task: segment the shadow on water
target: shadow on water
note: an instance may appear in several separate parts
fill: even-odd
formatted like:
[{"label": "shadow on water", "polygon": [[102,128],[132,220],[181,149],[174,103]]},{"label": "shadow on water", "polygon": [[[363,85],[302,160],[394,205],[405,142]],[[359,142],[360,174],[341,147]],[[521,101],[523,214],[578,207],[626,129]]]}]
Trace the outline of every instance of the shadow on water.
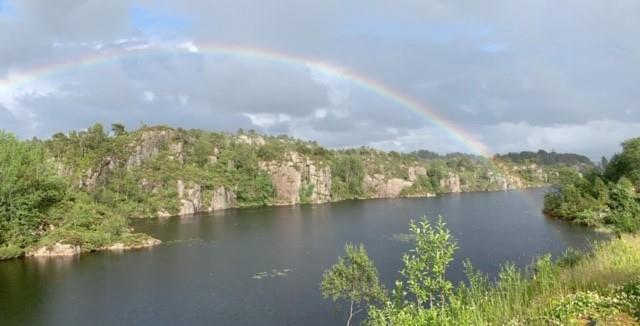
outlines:
[{"label": "shadow on water", "polygon": [[557,255],[570,246],[583,248],[593,239],[603,237],[590,229],[546,218],[540,212],[541,207],[531,207],[531,198],[541,204],[544,190],[526,191],[527,198],[520,192],[457,194],[425,199],[400,199],[352,201],[320,205],[239,209],[189,217],[147,220],[136,223],[135,229],[163,240],[163,245],[151,250],[86,255],[68,260],[18,260],[0,263],[0,319],[4,319],[2,324],[77,325],[144,324],[167,325],[194,325],[207,324],[230,325],[320,325],[344,323],[345,308],[321,299],[319,288],[322,272],[336,261],[346,242],[363,243],[379,268],[383,282],[391,286],[401,267],[401,254],[411,247],[411,241],[404,241],[400,235],[408,233],[408,221],[427,215],[433,218],[442,214],[460,246],[448,277],[454,281],[463,280],[462,260],[468,258],[483,272],[496,275],[502,262],[511,261],[520,266],[530,263],[535,256],[548,252]]}]

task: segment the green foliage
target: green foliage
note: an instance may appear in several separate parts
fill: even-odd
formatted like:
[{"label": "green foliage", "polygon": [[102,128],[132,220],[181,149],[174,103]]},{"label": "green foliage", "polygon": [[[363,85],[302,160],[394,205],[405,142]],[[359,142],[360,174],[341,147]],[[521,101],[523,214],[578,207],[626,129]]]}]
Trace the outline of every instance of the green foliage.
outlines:
[{"label": "green foliage", "polygon": [[444,223],[439,219],[437,224],[434,229],[426,218],[417,223],[411,222],[410,226],[410,230],[416,239],[416,246],[403,256],[404,268],[400,271],[406,280],[407,289],[416,299],[418,306],[423,306],[428,303],[429,307],[436,305],[442,305],[446,303],[446,298],[451,295],[453,286],[445,277],[446,269],[453,259],[453,255],[457,247]]},{"label": "green foliage", "polygon": [[[82,245],[84,250],[94,250],[111,243],[128,233],[126,218],[114,210],[120,199],[112,198],[114,194],[137,194],[136,190],[131,186],[113,185],[120,187],[119,192],[115,192],[110,188],[103,188],[92,195],[74,188],[67,180],[55,174],[53,161],[47,158],[45,148],[42,143],[35,141],[20,141],[8,134],[0,132],[0,259],[12,258],[20,255],[24,250],[37,246],[59,242]],[[86,132],[84,139],[85,149],[97,150],[106,141],[103,127],[97,124]],[[57,136],[56,142],[67,142],[67,137]],[[105,200],[110,206],[99,204],[96,199]],[[61,153],[66,153],[66,148],[53,146],[53,148],[62,149]],[[121,180],[115,177],[114,181]]]},{"label": "green foliage", "polygon": [[632,183],[624,177],[621,177],[610,193],[609,209],[611,213],[607,218],[606,221],[614,226],[615,229],[620,232],[635,232],[640,230],[640,205],[638,201],[638,196]]},{"label": "green foliage", "polygon": [[578,154],[547,152],[543,150],[539,150],[538,152],[525,151],[517,153],[510,153],[503,155],[496,155],[496,158],[502,160],[507,160],[516,163],[526,164],[530,163],[534,163],[542,165],[556,165],[560,164],[570,166],[576,166],[593,167],[593,162],[588,158],[582,155],[578,155]]},{"label": "green foliage", "polygon": [[125,126],[119,123],[115,123],[111,125],[111,130],[116,137],[126,134],[126,131]]},{"label": "green foliage", "polygon": [[[416,248],[409,253],[410,264],[405,263],[402,273],[418,280],[406,290],[403,282],[398,281],[392,295],[381,305],[370,306],[365,324],[371,325],[563,325],[605,324],[620,325],[635,324],[640,316],[640,243],[640,236],[626,236],[596,245],[591,253],[570,252],[558,262],[554,262],[549,254],[537,259],[534,264],[521,271],[510,263],[504,264],[496,281],[491,283],[486,275],[474,269],[468,261],[464,263],[468,281],[453,288],[440,277],[442,269],[431,266],[447,266],[455,246],[441,222],[435,228],[424,222],[412,227],[416,240]],[[434,289],[441,288],[446,290],[435,290],[449,293],[446,298],[433,305],[420,303],[429,300]]]},{"label": "green foliage", "polygon": [[640,189],[640,138],[633,138],[622,143],[623,150],[622,153],[614,155],[608,164],[605,173],[607,179],[613,182],[617,182],[620,178],[625,177],[638,189]]},{"label": "green foliage", "polygon": [[321,286],[323,297],[330,298],[334,301],[339,300],[347,300],[350,304],[349,317],[347,325],[350,325],[351,318],[359,312],[354,310],[354,305],[369,304],[374,304],[383,301],[386,295],[384,289],[380,284],[377,270],[368,255],[362,244],[356,247],[348,243],[345,247],[346,256],[339,258],[338,262],[329,269],[324,272]]},{"label": "green foliage", "polygon": [[411,222],[410,229],[416,240],[416,246],[403,256],[404,267],[400,272],[404,279],[396,281],[396,287],[393,292],[392,300],[387,301],[383,307],[371,307],[368,323],[372,325],[439,325],[450,324],[451,318],[442,309],[447,305],[453,294],[453,284],[445,278],[446,269],[453,259],[453,255],[457,247],[444,223],[440,219],[434,228],[425,217],[417,223]]},{"label": "green foliage", "polygon": [[301,186],[300,189],[299,194],[300,202],[303,204],[311,203],[312,197],[314,190],[314,185],[306,181],[304,181]]},{"label": "green foliage", "polygon": [[23,248],[20,248],[19,246],[12,244],[6,244],[0,246],[0,260],[15,258],[22,256],[24,252]]},{"label": "green foliage", "polygon": [[584,292],[579,292],[569,295],[558,300],[544,312],[544,318],[552,325],[581,325],[586,323],[601,322],[605,323],[614,321],[615,317],[623,311],[624,303],[616,295],[612,296],[602,295],[594,291],[588,291]]},{"label": "green foliage", "polygon": [[364,165],[362,161],[358,156],[352,154],[350,155],[342,155],[332,162],[332,196],[336,199],[348,199],[357,198],[363,195],[363,182],[365,173],[364,169]]},{"label": "green foliage", "polygon": [[0,246],[8,244],[23,248],[35,242],[38,236],[38,232],[46,226],[49,218],[49,210],[65,198],[67,189],[62,179],[55,176],[51,162],[47,161],[44,150],[40,143],[34,142],[20,142],[12,135],[0,132]]},{"label": "green foliage", "polygon": [[581,176],[577,172],[568,170],[561,171],[557,179],[557,183],[545,197],[545,213],[550,215],[567,219],[579,223],[589,225],[608,225],[618,232],[635,232],[640,230],[640,199],[638,195],[638,178],[640,159],[640,137],[623,143],[623,152],[614,156],[608,164],[604,173],[595,169]]}]

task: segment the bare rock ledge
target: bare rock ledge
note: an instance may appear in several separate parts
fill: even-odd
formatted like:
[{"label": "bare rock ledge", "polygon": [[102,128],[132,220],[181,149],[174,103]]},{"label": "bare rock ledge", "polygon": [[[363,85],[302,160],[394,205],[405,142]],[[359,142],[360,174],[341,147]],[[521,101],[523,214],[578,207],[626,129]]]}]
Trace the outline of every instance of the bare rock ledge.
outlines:
[{"label": "bare rock ledge", "polygon": [[[68,244],[56,243],[55,245],[43,246],[32,251],[26,253],[26,257],[65,257],[78,255],[82,253],[81,246]],[[127,245],[120,242],[98,249],[97,251],[120,251],[136,249],[149,248],[161,244],[160,240],[153,238],[148,238],[138,243]]]}]

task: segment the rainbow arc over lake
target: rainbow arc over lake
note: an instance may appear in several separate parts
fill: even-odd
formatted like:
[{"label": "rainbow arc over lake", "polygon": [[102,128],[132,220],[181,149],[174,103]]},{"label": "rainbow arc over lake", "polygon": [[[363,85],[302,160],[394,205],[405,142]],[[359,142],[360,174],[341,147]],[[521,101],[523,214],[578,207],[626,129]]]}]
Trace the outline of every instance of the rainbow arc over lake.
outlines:
[{"label": "rainbow arc over lake", "polygon": [[100,64],[129,57],[141,56],[152,53],[173,52],[188,53],[204,55],[220,55],[244,57],[270,61],[281,64],[305,67],[316,72],[343,79],[357,86],[374,93],[400,106],[419,114],[440,130],[475,154],[491,158],[492,154],[485,145],[463,129],[447,119],[430,107],[407,95],[397,89],[351,69],[315,59],[294,54],[282,52],[271,49],[233,44],[203,43],[194,43],[190,42],[176,46],[148,45],[135,47],[101,50],[97,50],[89,54],[68,58],[64,60],[38,66],[22,71],[9,74],[6,79],[0,79],[0,90],[30,83],[46,76],[79,67]]}]

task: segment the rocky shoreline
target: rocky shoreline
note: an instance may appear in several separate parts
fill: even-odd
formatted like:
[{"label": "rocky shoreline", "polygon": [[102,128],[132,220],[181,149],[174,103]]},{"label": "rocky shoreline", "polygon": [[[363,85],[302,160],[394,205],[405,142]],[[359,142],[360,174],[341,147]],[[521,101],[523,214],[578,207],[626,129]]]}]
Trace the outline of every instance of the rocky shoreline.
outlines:
[{"label": "rocky shoreline", "polygon": [[42,246],[36,249],[26,252],[25,257],[67,257],[79,255],[83,253],[99,251],[121,251],[139,249],[149,248],[162,244],[160,240],[150,237],[138,243],[130,244],[125,244],[121,242],[117,242],[111,245],[96,249],[87,251],[82,249],[79,245],[66,244],[58,242],[52,245]]}]

